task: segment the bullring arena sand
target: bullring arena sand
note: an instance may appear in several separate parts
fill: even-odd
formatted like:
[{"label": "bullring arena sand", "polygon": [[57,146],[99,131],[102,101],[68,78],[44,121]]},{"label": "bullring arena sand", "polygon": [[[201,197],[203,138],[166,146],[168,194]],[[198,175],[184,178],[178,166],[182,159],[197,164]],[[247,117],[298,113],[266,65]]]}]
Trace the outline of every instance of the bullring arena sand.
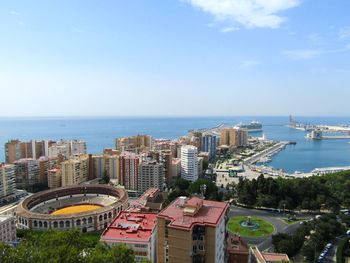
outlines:
[{"label": "bullring arena sand", "polygon": [[83,205],[76,205],[62,208],[55,211],[50,214],[55,215],[63,215],[79,213],[84,212],[95,210],[100,208],[103,206],[95,205],[87,205],[81,204]]}]

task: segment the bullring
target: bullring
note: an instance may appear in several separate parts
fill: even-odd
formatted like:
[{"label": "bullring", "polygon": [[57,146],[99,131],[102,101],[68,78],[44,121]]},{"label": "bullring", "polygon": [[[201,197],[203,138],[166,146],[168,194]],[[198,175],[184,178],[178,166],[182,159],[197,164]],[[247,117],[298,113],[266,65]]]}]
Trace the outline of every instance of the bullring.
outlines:
[{"label": "bullring", "polygon": [[107,226],[118,213],[128,207],[128,196],[125,190],[121,188],[117,188],[106,185],[81,185],[58,188],[37,193],[25,199],[18,205],[16,213],[18,227],[24,229],[45,230],[49,229],[64,230],[72,228],[77,228],[84,232],[99,231],[105,229]]}]

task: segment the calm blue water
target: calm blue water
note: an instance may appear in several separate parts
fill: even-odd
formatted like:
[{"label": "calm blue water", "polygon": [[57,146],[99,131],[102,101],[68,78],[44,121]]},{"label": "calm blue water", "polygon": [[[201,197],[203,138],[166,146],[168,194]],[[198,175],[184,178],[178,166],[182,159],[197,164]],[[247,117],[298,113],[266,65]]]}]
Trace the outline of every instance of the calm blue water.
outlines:
[{"label": "calm blue water", "polygon": [[[114,139],[118,137],[139,134],[149,134],[157,138],[177,138],[185,134],[191,129],[212,127],[221,123],[232,124],[236,124],[240,122],[249,122],[253,120],[262,122],[264,126],[264,132],[268,138],[279,140],[292,140],[297,141],[297,145],[288,147],[273,158],[271,165],[277,168],[282,168],[287,171],[292,172],[296,170],[306,172],[318,167],[339,166],[343,166],[350,165],[350,147],[349,140],[336,140],[310,141],[305,139],[305,132],[290,129],[284,126],[288,123],[288,117],[213,117],[169,118],[123,118],[18,118],[12,119],[0,118],[0,161],[4,161],[4,144],[7,140],[17,138],[22,140],[39,139],[80,139],[86,141],[89,153],[100,153],[105,148],[110,147],[114,147]],[[316,124],[350,124],[350,118],[320,117],[298,117],[298,121]]]}]

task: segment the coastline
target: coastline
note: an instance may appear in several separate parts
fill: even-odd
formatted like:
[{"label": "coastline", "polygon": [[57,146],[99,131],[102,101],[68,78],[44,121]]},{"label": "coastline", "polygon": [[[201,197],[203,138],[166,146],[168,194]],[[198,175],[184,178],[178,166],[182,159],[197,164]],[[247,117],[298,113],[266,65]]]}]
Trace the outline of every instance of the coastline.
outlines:
[{"label": "coastline", "polygon": [[[202,129],[206,127],[214,127],[221,123],[234,125],[241,122],[248,123],[253,120],[263,123],[263,132],[269,140],[280,141],[297,141],[297,145],[288,147],[273,157],[270,166],[292,173],[297,170],[306,173],[320,167],[340,167],[350,165],[350,145],[347,140],[339,140],[309,141],[304,138],[306,132],[287,128],[288,116],[271,117],[257,116],[235,116],[233,117],[199,117],[193,118],[189,117],[165,118],[141,118],[129,117],[125,118],[113,117],[73,118],[43,119],[32,121],[27,119],[23,120],[14,119],[0,120],[0,162],[4,160],[4,145],[8,140],[17,138],[22,140],[41,139],[79,139],[87,142],[87,149],[89,153],[98,154],[105,148],[114,147],[114,138],[138,134],[149,134],[156,138],[175,139],[180,137],[192,129]],[[350,123],[350,117],[297,117],[301,122],[324,123],[331,125],[335,125],[343,123]],[[253,136],[261,136],[261,133],[257,133]]]}]

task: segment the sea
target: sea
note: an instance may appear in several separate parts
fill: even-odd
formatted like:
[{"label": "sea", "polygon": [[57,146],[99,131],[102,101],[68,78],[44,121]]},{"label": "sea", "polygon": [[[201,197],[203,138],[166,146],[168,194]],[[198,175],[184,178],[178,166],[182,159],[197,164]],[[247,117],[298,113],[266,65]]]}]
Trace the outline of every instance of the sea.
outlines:
[{"label": "sea", "polygon": [[[226,117],[68,117],[0,118],[0,162],[4,162],[4,143],[11,139],[30,140],[35,139],[39,140],[46,139],[58,140],[63,139],[78,139],[86,141],[89,154],[100,154],[104,148],[113,148],[115,144],[115,138],[140,134],[147,134],[157,138],[175,139],[187,134],[189,130],[214,127],[220,124],[234,125],[240,123],[248,123],[252,121],[260,121],[263,125],[263,132],[268,139],[296,141],[296,145],[291,145],[273,157],[268,165],[292,173],[296,171],[308,172],[316,168],[342,166],[350,166],[350,140],[329,140],[315,141],[305,139],[306,132],[289,128],[287,125],[289,120],[288,116],[261,117],[257,116]],[[295,117],[296,120],[303,123],[336,125],[343,124],[350,124],[350,117]],[[263,134],[258,132],[250,135],[259,137]]]}]

